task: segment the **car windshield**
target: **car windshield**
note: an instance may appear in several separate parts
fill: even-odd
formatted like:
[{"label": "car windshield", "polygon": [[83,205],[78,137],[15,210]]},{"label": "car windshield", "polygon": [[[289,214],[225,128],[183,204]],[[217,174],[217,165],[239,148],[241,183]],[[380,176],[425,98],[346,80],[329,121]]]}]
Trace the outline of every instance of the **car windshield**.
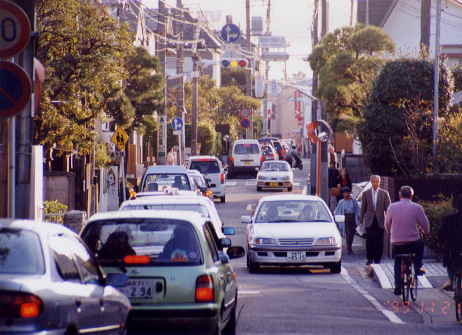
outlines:
[{"label": "car windshield", "polygon": [[44,274],[44,263],[41,244],[38,236],[35,232],[20,229],[4,228],[0,228],[0,274],[21,274],[25,275],[40,274]]},{"label": "car windshield", "polygon": [[285,172],[289,171],[289,167],[288,164],[280,162],[264,162],[262,165],[261,170],[264,171],[281,171]]},{"label": "car windshield", "polygon": [[239,143],[235,145],[234,149],[234,153],[237,154],[259,154],[259,146],[255,143]]},{"label": "car windshield", "polygon": [[153,210],[157,211],[161,210],[172,211],[192,211],[200,214],[204,217],[209,217],[209,213],[207,208],[203,205],[199,204],[168,204],[164,203],[154,204],[130,204],[130,202],[122,207],[121,206],[121,210]]},{"label": "car windshield", "polygon": [[216,173],[220,173],[220,168],[218,162],[215,160],[208,160],[206,161],[192,161],[191,164],[190,169],[196,170],[203,174]]},{"label": "car windshield", "polygon": [[195,183],[198,188],[205,187],[203,188],[207,187],[207,185],[204,179],[200,176],[195,175],[191,177],[193,178],[191,179],[193,179]]},{"label": "car windshield", "polygon": [[119,219],[115,220],[105,220],[91,223],[83,233],[83,239],[94,253],[102,265],[113,265],[130,266],[126,256],[148,256],[143,259],[142,265],[136,262],[136,266],[145,265],[171,266],[198,265],[202,263],[202,255],[197,235],[191,223],[182,220],[166,219]]},{"label": "car windshield", "polygon": [[258,211],[255,222],[258,223],[273,223],[296,222],[330,222],[331,220],[329,213],[320,201],[308,200],[281,200],[279,201],[264,201],[259,208]]},{"label": "car windshield", "polygon": [[188,179],[186,174],[150,174],[147,175],[141,192],[151,192],[162,191],[166,187],[171,187],[176,188],[180,190],[192,190]]}]

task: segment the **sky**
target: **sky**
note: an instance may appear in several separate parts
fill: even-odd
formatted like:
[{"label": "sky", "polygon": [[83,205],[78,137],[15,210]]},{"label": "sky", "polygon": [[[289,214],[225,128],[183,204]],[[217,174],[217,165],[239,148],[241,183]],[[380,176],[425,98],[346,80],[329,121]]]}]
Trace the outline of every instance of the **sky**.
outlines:
[{"label": "sky", "polygon": [[[307,62],[303,61],[303,58],[308,56],[311,49],[311,29],[314,0],[271,0],[272,5],[271,16],[271,29],[274,36],[280,35],[285,36],[290,45],[288,52],[291,56],[287,64],[287,71],[289,76],[300,71],[309,75],[311,71]],[[245,0],[183,0],[184,6],[195,10],[200,8],[204,11],[221,12],[221,19],[213,24],[215,28],[219,29],[224,25],[226,15],[232,15],[234,23],[238,24],[245,32]],[[331,8],[330,27],[333,28],[349,24],[350,0],[331,0],[330,3]],[[266,13],[267,0],[251,0],[251,16],[263,16],[265,21]],[[284,75],[282,63],[271,62],[270,77],[273,79],[282,79]],[[144,0],[146,6],[158,8],[158,0]],[[168,5],[175,5],[177,0],[167,0]]]}]

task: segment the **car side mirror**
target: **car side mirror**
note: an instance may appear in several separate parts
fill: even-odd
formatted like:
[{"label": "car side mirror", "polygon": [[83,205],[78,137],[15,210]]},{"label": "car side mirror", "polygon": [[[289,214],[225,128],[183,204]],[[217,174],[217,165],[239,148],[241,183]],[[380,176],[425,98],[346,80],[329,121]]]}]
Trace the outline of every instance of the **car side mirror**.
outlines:
[{"label": "car side mirror", "polygon": [[219,241],[220,250],[221,249],[227,248],[231,247],[232,244],[231,239],[227,238],[221,238]]},{"label": "car side mirror", "polygon": [[344,223],[345,221],[345,215],[335,215],[335,221],[338,223]]},{"label": "car side mirror", "polygon": [[222,263],[223,264],[228,264],[230,261],[230,257],[226,254],[222,252],[219,252],[219,256],[220,260]]},{"label": "car side mirror", "polygon": [[241,220],[240,220],[242,224],[250,224],[252,222],[251,217],[252,216],[241,216]]},{"label": "car side mirror", "polygon": [[227,236],[231,236],[236,235],[236,229],[233,227],[223,227],[222,230],[223,234]]},{"label": "car side mirror", "polygon": [[227,253],[230,259],[234,259],[244,257],[245,255],[245,250],[243,247],[239,246],[235,246],[228,248]]},{"label": "car side mirror", "polygon": [[126,274],[122,273],[108,273],[106,279],[106,284],[114,287],[117,288],[123,287],[127,285],[128,281],[128,277]]}]

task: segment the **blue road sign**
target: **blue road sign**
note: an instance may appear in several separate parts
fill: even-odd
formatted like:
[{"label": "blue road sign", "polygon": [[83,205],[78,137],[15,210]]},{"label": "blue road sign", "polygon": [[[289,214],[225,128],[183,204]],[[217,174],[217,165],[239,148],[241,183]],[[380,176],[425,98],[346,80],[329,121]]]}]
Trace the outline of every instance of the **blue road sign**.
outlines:
[{"label": "blue road sign", "polygon": [[172,120],[172,126],[173,130],[177,131],[181,131],[183,127],[183,122],[182,118],[177,117]]},{"label": "blue road sign", "polygon": [[27,104],[31,98],[32,86],[31,81],[26,72],[22,68],[15,64],[1,60],[0,65],[0,117],[10,117],[21,111]]},{"label": "blue road sign", "polygon": [[243,128],[249,128],[250,126],[250,120],[246,118],[242,118],[244,119],[241,119],[240,123]]},{"label": "blue road sign", "polygon": [[234,24],[227,24],[222,28],[221,33],[221,38],[227,43],[233,43],[240,39],[241,34],[240,30],[238,26]]}]

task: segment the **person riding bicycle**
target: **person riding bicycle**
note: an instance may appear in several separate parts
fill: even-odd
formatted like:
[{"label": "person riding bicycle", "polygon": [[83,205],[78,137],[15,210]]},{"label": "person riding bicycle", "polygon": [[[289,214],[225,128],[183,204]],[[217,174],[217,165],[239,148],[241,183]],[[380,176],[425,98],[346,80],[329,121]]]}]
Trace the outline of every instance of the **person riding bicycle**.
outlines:
[{"label": "person riding bicycle", "polygon": [[462,271],[462,194],[458,194],[453,197],[452,204],[457,211],[456,213],[447,216],[443,218],[443,224],[439,232],[439,238],[442,244],[444,255],[443,262],[447,269],[448,275],[448,282],[443,287],[444,290],[450,291],[454,290],[454,276],[457,271]]},{"label": "person riding bicycle", "polygon": [[424,243],[420,235],[419,226],[425,235],[429,233],[429,221],[422,206],[412,201],[414,194],[413,188],[409,186],[402,186],[399,191],[400,201],[391,204],[388,208],[385,218],[385,229],[390,234],[392,247],[392,255],[395,259],[394,266],[394,272],[395,286],[394,295],[401,295],[401,259],[395,255],[411,253],[415,254],[414,259],[414,266],[417,275],[424,275],[424,270],[422,269],[423,259]]}]

